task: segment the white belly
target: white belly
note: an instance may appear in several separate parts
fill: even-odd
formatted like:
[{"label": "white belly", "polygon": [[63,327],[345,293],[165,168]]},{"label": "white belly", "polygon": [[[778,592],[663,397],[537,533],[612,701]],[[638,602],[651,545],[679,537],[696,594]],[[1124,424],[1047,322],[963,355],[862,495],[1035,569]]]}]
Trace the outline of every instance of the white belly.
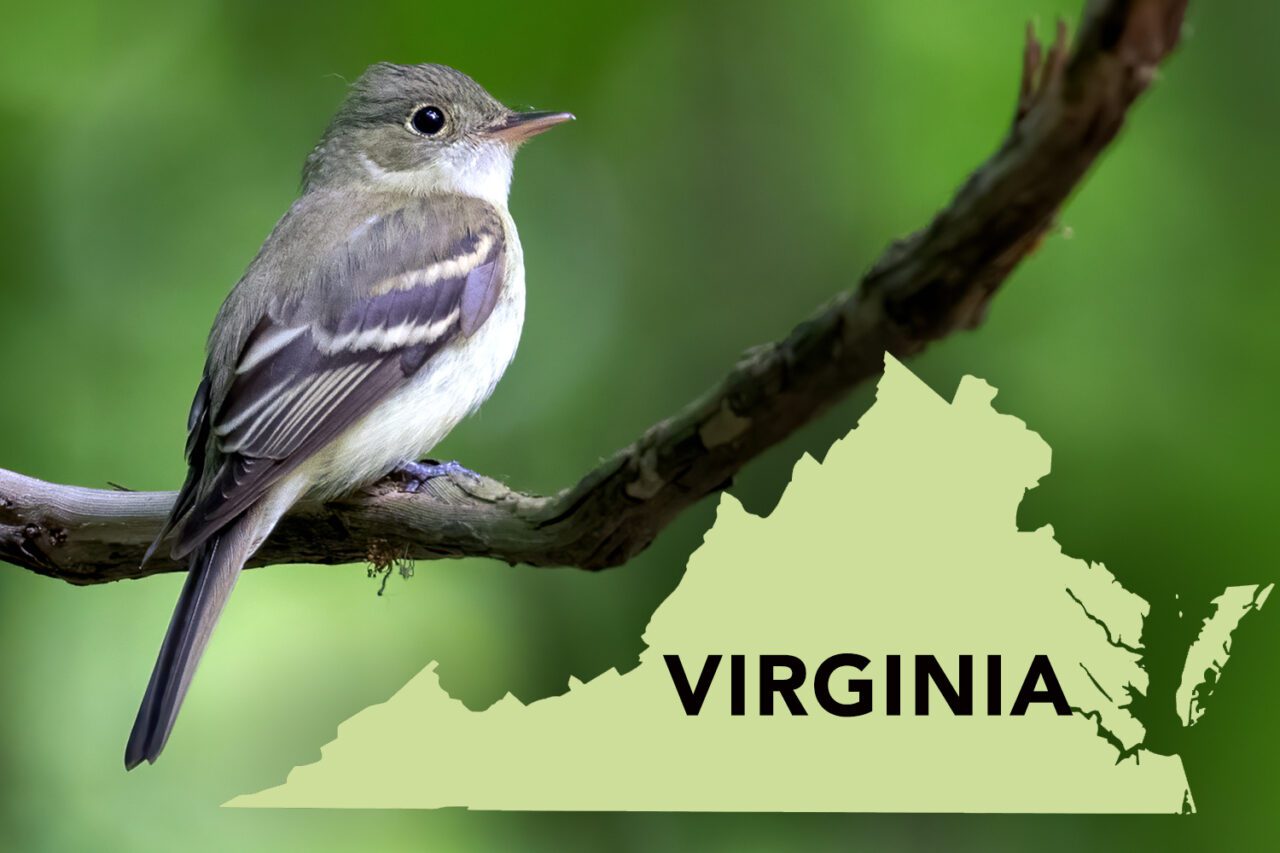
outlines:
[{"label": "white belly", "polygon": [[430,359],[408,385],[386,399],[286,479],[293,486],[318,498],[334,497],[377,480],[402,463],[421,459],[453,430],[455,426],[488,399],[515,354],[523,324],[525,304],[523,261],[519,245],[514,239],[507,261],[508,277],[491,315],[471,338],[459,337]]}]

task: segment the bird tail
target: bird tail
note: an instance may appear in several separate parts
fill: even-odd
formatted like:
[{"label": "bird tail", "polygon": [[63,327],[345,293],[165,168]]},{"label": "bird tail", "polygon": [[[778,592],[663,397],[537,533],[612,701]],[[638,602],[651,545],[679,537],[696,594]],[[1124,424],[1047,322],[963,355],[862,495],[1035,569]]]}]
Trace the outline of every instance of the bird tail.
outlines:
[{"label": "bird tail", "polygon": [[125,767],[131,770],[143,761],[154,762],[166,744],[198,663],[244,565],[274,524],[276,518],[264,519],[259,507],[253,507],[205,542],[192,554],[187,577],[136,718],[125,752]]}]

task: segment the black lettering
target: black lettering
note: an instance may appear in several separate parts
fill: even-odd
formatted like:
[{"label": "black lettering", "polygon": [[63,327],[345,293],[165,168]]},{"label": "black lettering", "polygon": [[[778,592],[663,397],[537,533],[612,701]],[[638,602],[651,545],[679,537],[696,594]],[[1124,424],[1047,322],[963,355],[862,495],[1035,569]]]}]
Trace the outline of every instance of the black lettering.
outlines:
[{"label": "black lettering", "polygon": [[[1072,712],[1047,655],[1039,654],[1034,657],[1027,674],[1015,699],[1010,713],[1014,716],[1025,715],[1031,702],[1050,702],[1059,716],[1070,716]],[[1044,690],[1034,689],[1041,680],[1044,684]]]},{"label": "black lettering", "polygon": [[731,665],[731,716],[743,716],[745,712],[745,655],[735,654],[730,657]]},{"label": "black lettering", "polygon": [[849,703],[843,703],[836,700],[830,692],[830,681],[835,671],[842,667],[851,667],[862,671],[869,663],[869,659],[859,654],[841,653],[829,657],[820,664],[814,676],[814,692],[819,705],[830,714],[843,717],[852,717],[866,714],[872,710],[872,682],[867,679],[849,679],[847,683],[849,691],[858,697],[856,701]]},{"label": "black lettering", "polygon": [[698,715],[707,696],[714,676],[717,670],[722,656],[718,654],[707,656],[695,687],[691,687],[680,656],[672,654],[664,654],[664,659],[676,691],[686,715],[693,716]]},{"label": "black lettering", "polygon": [[[780,694],[792,715],[807,715],[797,694],[797,690],[803,685],[805,678],[805,665],[801,659],[792,655],[780,654],[765,654],[760,656],[760,715],[765,716],[773,715],[774,693]],[[774,669],[780,665],[788,668],[789,674],[781,680],[775,676]]]},{"label": "black lettering", "polygon": [[987,712],[989,716],[999,716],[1001,712],[1001,704],[1002,690],[1001,657],[997,655],[987,655]]},{"label": "black lettering", "polygon": [[891,716],[897,716],[901,714],[901,655],[888,655],[886,661],[886,715]]},{"label": "black lettering", "polygon": [[915,655],[915,713],[921,716],[929,714],[929,682],[932,681],[954,715],[968,716],[973,714],[972,669],[973,655],[959,655],[960,679],[959,689],[953,686],[934,655]]}]

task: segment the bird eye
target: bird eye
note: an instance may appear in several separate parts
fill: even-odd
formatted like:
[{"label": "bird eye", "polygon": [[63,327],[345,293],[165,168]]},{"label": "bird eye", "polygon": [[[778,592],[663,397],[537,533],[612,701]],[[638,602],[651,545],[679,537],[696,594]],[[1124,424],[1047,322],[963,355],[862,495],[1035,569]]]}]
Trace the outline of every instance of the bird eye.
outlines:
[{"label": "bird eye", "polygon": [[409,117],[407,124],[410,130],[425,136],[434,136],[442,130],[446,122],[445,114],[439,107],[427,105],[416,108]]}]

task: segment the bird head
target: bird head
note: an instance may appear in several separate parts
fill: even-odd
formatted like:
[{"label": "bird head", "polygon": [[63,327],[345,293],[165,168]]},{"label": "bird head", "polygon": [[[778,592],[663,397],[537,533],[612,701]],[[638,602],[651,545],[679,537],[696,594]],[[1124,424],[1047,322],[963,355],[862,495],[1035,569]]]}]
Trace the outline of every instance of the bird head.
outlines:
[{"label": "bird head", "polygon": [[416,194],[458,192],[505,205],[510,184],[514,155],[521,144],[536,135],[574,117],[562,112],[517,112],[506,107],[467,75],[441,64],[405,65],[382,63],[369,67],[351,87],[348,96],[306,162],[303,187],[346,185],[398,190]]}]

